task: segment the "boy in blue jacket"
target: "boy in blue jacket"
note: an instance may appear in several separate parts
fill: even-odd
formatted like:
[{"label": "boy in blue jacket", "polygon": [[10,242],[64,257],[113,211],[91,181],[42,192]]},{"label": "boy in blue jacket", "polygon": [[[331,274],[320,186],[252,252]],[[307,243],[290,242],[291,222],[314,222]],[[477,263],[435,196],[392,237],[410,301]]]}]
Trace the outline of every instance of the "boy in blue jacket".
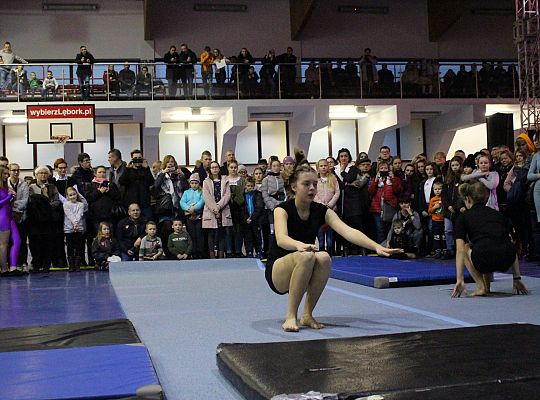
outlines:
[{"label": "boy in blue jacket", "polygon": [[242,220],[244,225],[246,257],[253,257],[253,251],[255,250],[257,259],[261,257],[261,234],[260,219],[264,211],[264,203],[261,192],[255,190],[255,180],[251,177],[247,177],[245,183],[244,204],[242,212]]},{"label": "boy in blue jacket", "polygon": [[180,201],[180,207],[184,212],[186,219],[186,224],[187,230],[192,240],[192,259],[198,259],[203,258],[205,246],[204,239],[204,235],[202,227],[202,214],[204,206],[204,200],[202,195],[202,191],[200,187],[200,180],[198,172],[190,175],[190,189],[184,192]]}]

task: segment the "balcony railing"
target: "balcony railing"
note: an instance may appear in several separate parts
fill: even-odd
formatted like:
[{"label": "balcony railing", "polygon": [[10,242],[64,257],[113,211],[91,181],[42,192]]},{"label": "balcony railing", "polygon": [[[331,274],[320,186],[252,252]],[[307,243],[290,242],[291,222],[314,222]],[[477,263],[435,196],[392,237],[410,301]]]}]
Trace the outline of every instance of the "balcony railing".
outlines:
[{"label": "balcony railing", "polygon": [[[90,101],[109,101],[133,99],[150,100],[187,99],[200,100],[286,98],[306,98],[310,99],[343,98],[482,98],[490,97],[519,98],[519,82],[516,64],[508,62],[485,65],[478,63],[391,62],[368,65],[357,62],[346,63],[323,61],[319,63],[304,62],[296,64],[265,65],[260,62],[249,64],[228,64],[218,71],[214,64],[210,75],[204,75],[200,64],[178,66],[184,81],[173,82],[167,79],[167,65],[163,63],[148,63],[134,62],[129,65],[136,76],[146,67],[151,76],[145,83],[138,81],[131,89],[120,83],[104,78],[110,63],[96,63],[92,65],[92,75],[90,79]],[[0,70],[0,101],[16,102],[27,101],[81,101],[81,93],[76,71],[77,63],[56,63],[40,64],[32,63],[22,65],[27,79],[17,76],[17,65],[4,64]],[[28,82],[33,71],[40,83],[47,77],[47,71],[51,71],[58,82],[58,88],[55,92],[31,88]],[[119,72],[124,67],[123,63],[113,64],[114,71]]]}]

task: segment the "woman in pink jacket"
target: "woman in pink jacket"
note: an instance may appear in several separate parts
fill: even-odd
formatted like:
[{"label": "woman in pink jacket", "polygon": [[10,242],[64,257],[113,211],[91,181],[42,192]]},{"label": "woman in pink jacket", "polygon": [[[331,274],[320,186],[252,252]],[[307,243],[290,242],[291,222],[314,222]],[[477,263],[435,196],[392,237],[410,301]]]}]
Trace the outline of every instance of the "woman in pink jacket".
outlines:
[{"label": "woman in pink jacket", "polygon": [[220,173],[220,165],[214,160],[210,165],[210,171],[208,177],[204,180],[202,191],[205,204],[202,216],[202,228],[208,230],[208,243],[210,258],[216,258],[216,248],[217,250],[218,258],[224,258],[225,252],[226,227],[232,227],[232,219],[229,204],[231,194],[227,177],[222,177]]},{"label": "woman in pink jacket", "polygon": [[[335,210],[337,202],[340,196],[340,188],[336,176],[329,172],[329,166],[326,159],[322,159],[317,162],[317,169],[319,177],[317,183],[317,193],[315,196],[314,201],[322,204],[326,206],[330,209]],[[318,235],[319,249],[322,251],[327,251],[332,257],[334,246],[333,232],[326,223],[319,230]]]}]

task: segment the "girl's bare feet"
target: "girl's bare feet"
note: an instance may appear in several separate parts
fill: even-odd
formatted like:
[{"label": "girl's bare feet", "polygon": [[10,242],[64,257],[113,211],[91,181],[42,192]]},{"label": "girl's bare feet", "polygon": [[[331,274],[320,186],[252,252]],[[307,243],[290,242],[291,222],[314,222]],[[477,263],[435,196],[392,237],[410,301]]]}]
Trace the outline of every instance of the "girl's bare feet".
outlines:
[{"label": "girl's bare feet", "polygon": [[286,332],[299,332],[299,326],[298,328],[296,317],[292,317],[290,318],[286,318],[283,324],[282,325],[282,329]]},{"label": "girl's bare feet", "polygon": [[484,288],[483,287],[479,287],[470,295],[473,296],[480,296],[478,297],[486,296],[488,295],[488,291]]},{"label": "girl's bare feet", "polygon": [[325,327],[324,324],[322,324],[318,322],[310,315],[303,315],[300,321],[301,325],[306,326],[313,329],[321,329]]}]

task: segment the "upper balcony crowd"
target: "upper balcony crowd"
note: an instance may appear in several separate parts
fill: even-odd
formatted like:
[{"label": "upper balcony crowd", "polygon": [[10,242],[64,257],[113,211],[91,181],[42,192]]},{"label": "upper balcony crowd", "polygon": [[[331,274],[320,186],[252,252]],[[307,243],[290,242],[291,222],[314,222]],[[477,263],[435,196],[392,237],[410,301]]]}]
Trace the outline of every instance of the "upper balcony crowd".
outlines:
[{"label": "upper balcony crowd", "polygon": [[496,97],[515,98],[519,96],[519,78],[515,63],[486,61],[467,63],[441,62],[435,59],[381,62],[367,47],[361,58],[308,60],[299,61],[291,46],[280,56],[272,49],[262,58],[255,59],[247,48],[242,48],[238,54],[226,58],[218,48],[205,47],[198,55],[184,43],[179,50],[173,45],[162,59],[151,62],[128,60],[119,63],[99,62],[84,45],[73,61],[59,63],[31,63],[14,52],[10,42],[5,42],[0,54],[0,99],[6,101],[71,100],[172,99],[230,99],[263,98],[476,98]]}]

